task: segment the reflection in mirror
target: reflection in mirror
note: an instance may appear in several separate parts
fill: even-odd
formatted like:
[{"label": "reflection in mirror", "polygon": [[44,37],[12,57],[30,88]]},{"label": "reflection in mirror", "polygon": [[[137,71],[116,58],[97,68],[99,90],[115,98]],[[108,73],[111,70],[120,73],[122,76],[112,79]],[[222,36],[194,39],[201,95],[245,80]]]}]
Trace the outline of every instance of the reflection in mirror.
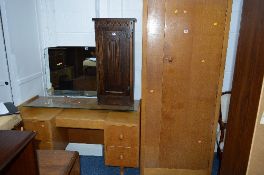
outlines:
[{"label": "reflection in mirror", "polygon": [[49,68],[50,82],[53,90],[51,95],[58,96],[68,96],[95,97],[96,95],[97,84],[96,81],[96,66],[95,47],[48,47],[48,58],[49,64],[48,62]]}]

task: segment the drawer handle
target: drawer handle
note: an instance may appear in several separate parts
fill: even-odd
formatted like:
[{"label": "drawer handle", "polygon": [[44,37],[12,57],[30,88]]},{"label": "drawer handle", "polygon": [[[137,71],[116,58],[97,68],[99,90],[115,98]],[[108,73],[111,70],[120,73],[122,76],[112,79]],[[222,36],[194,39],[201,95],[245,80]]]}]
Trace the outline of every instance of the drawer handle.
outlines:
[{"label": "drawer handle", "polygon": [[119,139],[122,140],[124,139],[124,135],[122,134],[120,134]]},{"label": "drawer handle", "polygon": [[124,156],[122,154],[119,156],[120,160],[123,160],[124,158]]}]

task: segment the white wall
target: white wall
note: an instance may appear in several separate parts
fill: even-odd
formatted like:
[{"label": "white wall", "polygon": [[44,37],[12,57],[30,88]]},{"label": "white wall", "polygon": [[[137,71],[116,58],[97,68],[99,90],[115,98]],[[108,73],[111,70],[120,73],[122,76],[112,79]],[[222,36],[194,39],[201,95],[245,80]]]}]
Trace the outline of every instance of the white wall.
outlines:
[{"label": "white wall", "polygon": [[135,33],[135,99],[141,99],[141,79],[142,57],[142,21],[143,1],[141,0],[69,0],[56,0],[52,1],[48,0],[38,0],[40,3],[40,19],[42,28],[43,44],[43,49],[47,47],[56,46],[95,46],[95,38],[94,23],[91,19],[96,17],[105,18],[137,18]]},{"label": "white wall", "polygon": [[17,105],[34,96],[43,94],[42,66],[41,62],[40,45],[39,35],[38,20],[36,9],[36,1],[34,0],[20,1],[22,0],[2,0],[0,1],[4,32],[4,35],[6,43],[7,55],[10,68],[9,67],[10,72],[12,91],[15,104]]},{"label": "white wall", "polygon": [[[232,89],[233,76],[235,63],[237,48],[239,35],[240,27],[241,16],[243,3],[243,0],[233,0],[232,12],[231,17],[230,29],[229,34],[229,38],[227,52],[226,62],[224,74],[224,78],[222,91],[231,91]],[[223,97],[223,104],[222,102],[223,110],[223,117],[225,121],[227,120],[228,110],[229,105],[229,101],[230,100]]]}]

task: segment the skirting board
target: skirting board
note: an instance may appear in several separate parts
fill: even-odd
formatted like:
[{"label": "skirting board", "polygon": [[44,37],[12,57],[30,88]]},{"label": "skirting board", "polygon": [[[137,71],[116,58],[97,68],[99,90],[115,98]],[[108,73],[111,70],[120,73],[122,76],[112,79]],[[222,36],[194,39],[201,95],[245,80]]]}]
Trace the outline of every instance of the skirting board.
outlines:
[{"label": "skirting board", "polygon": [[70,151],[75,151],[79,152],[79,155],[88,156],[103,156],[103,145],[99,144],[87,144],[73,143],[69,143],[66,148],[65,150]]},{"label": "skirting board", "polygon": [[208,175],[208,169],[195,170],[179,169],[174,169],[158,168],[144,168],[144,175]]}]

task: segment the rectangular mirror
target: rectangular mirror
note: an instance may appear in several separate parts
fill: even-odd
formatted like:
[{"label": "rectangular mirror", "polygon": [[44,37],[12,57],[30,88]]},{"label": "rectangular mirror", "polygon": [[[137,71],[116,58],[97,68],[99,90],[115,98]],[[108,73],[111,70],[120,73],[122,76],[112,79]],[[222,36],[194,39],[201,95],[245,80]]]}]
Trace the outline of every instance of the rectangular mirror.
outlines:
[{"label": "rectangular mirror", "polygon": [[50,83],[52,91],[51,95],[56,96],[71,96],[92,97],[96,97],[97,93],[96,94],[97,87],[96,68],[96,64],[95,47],[70,47],[49,47],[46,53],[48,53],[48,59],[47,57],[48,63],[47,76],[50,75],[47,79]]}]

